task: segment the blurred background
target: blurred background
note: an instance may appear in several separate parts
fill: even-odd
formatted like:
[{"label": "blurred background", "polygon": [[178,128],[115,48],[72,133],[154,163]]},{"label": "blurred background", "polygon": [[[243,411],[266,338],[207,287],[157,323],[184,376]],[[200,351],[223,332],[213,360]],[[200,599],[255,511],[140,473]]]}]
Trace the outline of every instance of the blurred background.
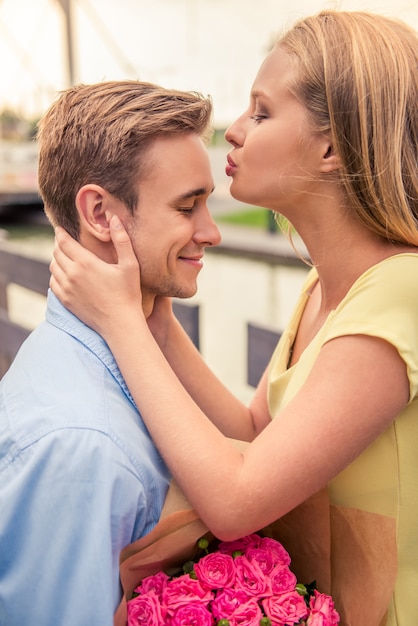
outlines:
[{"label": "blurred background", "polygon": [[337,3],[324,0],[299,0],[295,2],[280,0],[0,0],[0,136],[2,147],[0,161],[0,194],[14,182],[30,190],[36,187],[36,172],[33,167],[36,150],[16,146],[16,142],[29,141],[33,136],[37,121],[62,89],[79,82],[87,83],[126,78],[157,82],[166,87],[200,91],[211,96],[214,103],[214,122],[218,132],[214,138],[222,137],[224,129],[246,108],[251,85],[261,62],[280,33],[300,17],[327,8],[371,10],[402,18],[414,26],[418,25],[418,0],[341,0]]},{"label": "blurred background", "polygon": [[218,126],[226,126],[241,112],[247,101],[250,86],[261,61],[282,29],[288,27],[298,18],[325,8],[340,8],[350,10],[373,10],[404,19],[414,26],[418,25],[418,4],[416,0],[342,0],[338,3],[319,0],[207,0],[0,0],[0,52],[2,61],[0,69],[0,109],[10,109],[25,117],[35,118],[42,113],[60,90],[74,83],[129,78],[156,82],[168,87],[199,90],[212,96],[215,104],[215,121]]},{"label": "blurred background", "polygon": [[[73,84],[122,79],[136,79],[159,83],[163,86],[196,91],[211,95],[214,103],[216,133],[209,149],[216,186],[210,205],[226,244],[233,243],[236,254],[208,254],[199,281],[199,292],[191,301],[199,306],[201,351],[216,373],[245,401],[252,392],[246,380],[247,323],[254,322],[281,332],[287,321],[308,268],[302,265],[289,267],[280,252],[275,260],[248,252],[256,246],[261,251],[284,246],[283,239],[271,217],[271,213],[257,207],[246,207],[230,198],[224,168],[228,147],[223,139],[224,130],[247,106],[250,89],[260,64],[279,34],[299,18],[326,8],[374,11],[402,19],[418,29],[418,0],[342,0],[335,2],[319,0],[117,0],[0,0],[0,238],[16,245],[26,253],[48,260],[52,252],[53,233],[44,215],[37,188],[37,149],[34,137],[37,121],[61,90]],[[22,324],[32,328],[43,318],[45,298],[36,299],[10,286],[9,314]]]}]

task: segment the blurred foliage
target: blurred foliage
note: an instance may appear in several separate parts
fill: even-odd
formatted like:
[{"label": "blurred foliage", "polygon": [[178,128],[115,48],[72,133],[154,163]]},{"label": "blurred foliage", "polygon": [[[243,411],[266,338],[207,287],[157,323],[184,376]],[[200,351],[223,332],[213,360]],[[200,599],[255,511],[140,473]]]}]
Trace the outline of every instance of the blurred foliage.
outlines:
[{"label": "blurred foliage", "polygon": [[288,225],[287,219],[278,214],[274,215],[273,212],[267,209],[258,207],[249,207],[248,209],[240,210],[236,210],[216,216],[216,221],[242,226],[261,228],[265,229],[271,232],[281,231],[286,232]]},{"label": "blurred foliage", "polygon": [[2,139],[16,141],[31,141],[35,136],[38,119],[31,120],[23,117],[11,109],[5,109],[0,112],[0,136]]},{"label": "blurred foliage", "polygon": [[213,133],[210,144],[212,146],[224,146],[228,145],[226,141],[224,136],[226,129],[224,128],[215,128],[213,132]]}]

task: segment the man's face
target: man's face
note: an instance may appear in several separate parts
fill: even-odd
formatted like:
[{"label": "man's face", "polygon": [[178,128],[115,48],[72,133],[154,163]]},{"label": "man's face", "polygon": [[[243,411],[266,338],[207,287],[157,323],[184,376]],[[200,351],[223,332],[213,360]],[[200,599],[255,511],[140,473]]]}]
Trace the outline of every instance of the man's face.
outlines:
[{"label": "man's face", "polygon": [[201,139],[195,133],[158,139],[146,153],[150,163],[148,173],[139,183],[139,203],[134,216],[125,217],[124,221],[140,265],[144,309],[151,307],[155,296],[160,295],[184,298],[193,296],[197,289],[197,277],[200,271],[205,247],[219,244],[220,235],[207,207],[207,199],[213,190],[214,184],[207,151]]}]

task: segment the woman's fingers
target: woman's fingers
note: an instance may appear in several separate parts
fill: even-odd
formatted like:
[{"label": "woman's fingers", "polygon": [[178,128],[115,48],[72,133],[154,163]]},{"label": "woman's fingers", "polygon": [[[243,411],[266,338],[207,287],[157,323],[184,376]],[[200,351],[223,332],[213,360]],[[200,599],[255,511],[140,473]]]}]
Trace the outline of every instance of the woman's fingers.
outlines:
[{"label": "woman's fingers", "polygon": [[137,306],[141,303],[140,278],[139,266],[128,234],[118,217],[112,216],[109,220],[109,226],[112,243],[103,244],[103,255],[109,255],[108,248],[113,246],[115,251],[111,253],[111,258],[117,258],[117,263],[108,262],[87,249],[74,239],[62,228],[57,227],[53,257],[50,264],[51,277],[50,282],[51,290],[67,308],[86,323],[97,330],[106,325],[106,321],[118,315],[120,311],[132,305]]},{"label": "woman's fingers", "polygon": [[127,269],[129,268],[139,275],[139,269],[138,262],[135,255],[130,238],[124,226],[118,216],[114,215],[110,218],[109,225],[111,238],[117,255],[118,265]]}]

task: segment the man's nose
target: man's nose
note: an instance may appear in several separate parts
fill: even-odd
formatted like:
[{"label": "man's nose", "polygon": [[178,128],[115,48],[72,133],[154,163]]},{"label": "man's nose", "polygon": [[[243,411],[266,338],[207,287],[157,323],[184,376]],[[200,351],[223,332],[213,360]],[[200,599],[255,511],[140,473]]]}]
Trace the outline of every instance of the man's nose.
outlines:
[{"label": "man's nose", "polygon": [[215,246],[219,244],[221,240],[221,235],[217,226],[208,208],[206,207],[205,215],[203,216],[200,224],[196,231],[195,235],[195,239],[198,240],[201,245],[210,246]]}]

